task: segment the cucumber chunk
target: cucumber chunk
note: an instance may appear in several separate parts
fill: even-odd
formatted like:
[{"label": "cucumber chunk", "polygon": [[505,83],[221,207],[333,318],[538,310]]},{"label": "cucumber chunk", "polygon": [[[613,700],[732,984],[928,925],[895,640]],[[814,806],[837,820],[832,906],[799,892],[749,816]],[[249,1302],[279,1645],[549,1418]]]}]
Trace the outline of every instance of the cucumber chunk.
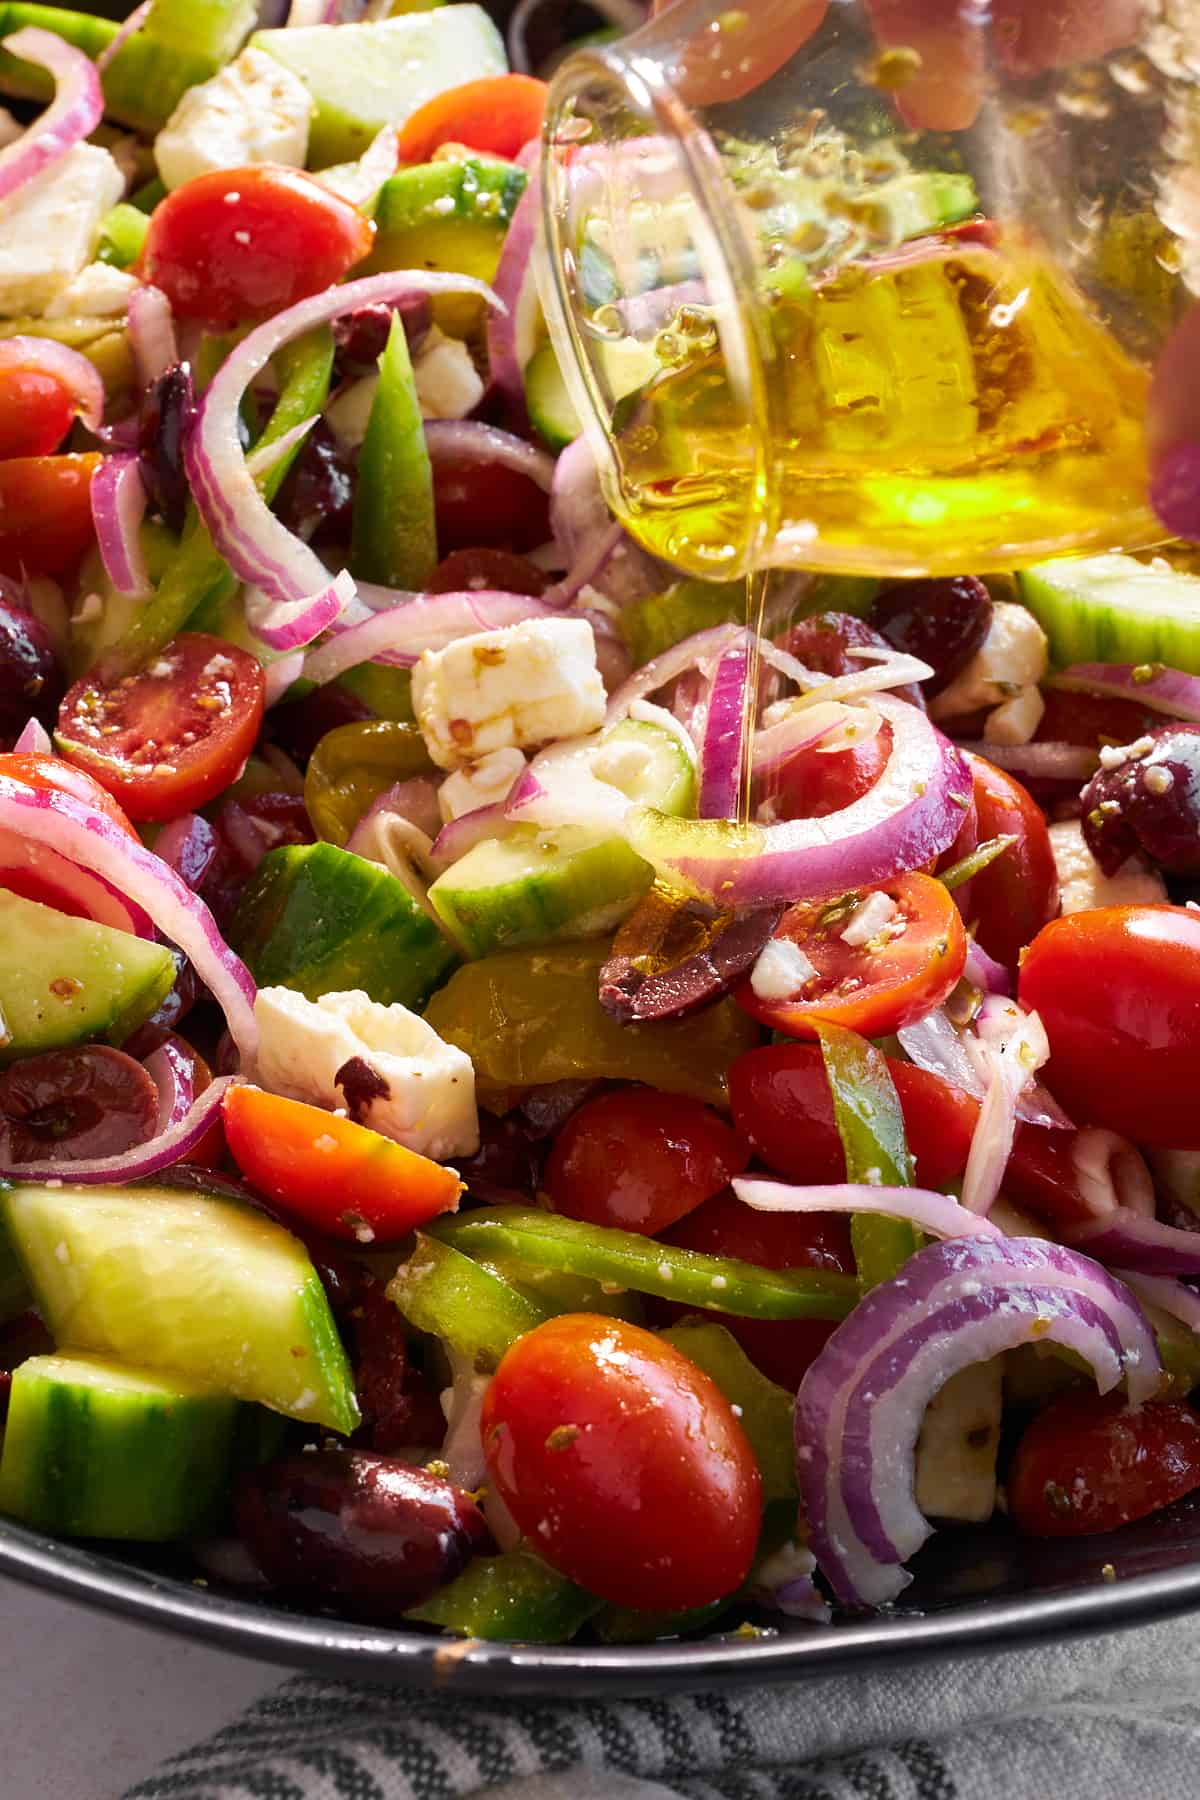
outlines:
[{"label": "cucumber chunk", "polygon": [[470,80],[507,72],[507,60],[502,37],[481,6],[464,3],[372,22],[266,30],[255,33],[250,44],[275,57],[306,83],[316,105],[309,139],[309,163],[317,168],[358,158],[383,126],[403,124],[420,106],[441,92]]},{"label": "cucumber chunk", "polygon": [[165,1541],[211,1530],[219,1520],[227,1488],[238,1401],[201,1384],[116,1365],[88,1355],[30,1357],[13,1376],[0,1468],[0,1511],[36,1527],[65,1536]]},{"label": "cucumber chunk", "polygon": [[323,993],[360,988],[380,1004],[400,1003],[418,1009],[458,959],[433,920],[389,870],[329,843],[285,847],[269,852],[245,890],[228,935],[260,986],[285,985],[316,1001]]},{"label": "cucumber chunk", "polygon": [[321,1284],[303,1245],[275,1221],[229,1201],[163,1188],[79,1187],[18,1184],[0,1196],[0,1216],[14,1242],[39,1309],[58,1346],[115,1358],[135,1366],[204,1383],[295,1418],[347,1433],[359,1422],[352,1375]]},{"label": "cucumber chunk", "polygon": [[5,890],[0,890],[0,1012],[3,1016],[0,1062],[101,1037],[118,1045],[155,1010],[174,984],[176,964],[170,949],[113,928],[68,915]]},{"label": "cucumber chunk", "polygon": [[399,171],[385,182],[378,197],[375,216],[379,234],[432,226],[450,219],[491,222],[503,230],[510,222],[529,178],[518,164],[474,156],[415,165]]},{"label": "cucumber chunk", "polygon": [[18,1257],[6,1230],[0,1221],[0,1326],[7,1324],[32,1306],[32,1297]]},{"label": "cucumber chunk", "polygon": [[1047,634],[1052,662],[1062,667],[1078,662],[1161,663],[1189,673],[1200,674],[1200,576],[1171,568],[1165,563],[1144,564],[1127,555],[1111,554],[1093,558],[1056,561],[1036,565],[1018,574],[1021,597]]},{"label": "cucumber chunk", "polygon": [[619,837],[600,837],[580,826],[544,832],[522,826],[505,839],[481,842],[447,870],[429,889],[429,901],[454,936],[474,958],[499,949],[541,944],[564,938],[597,936],[612,930],[647,890],[653,881],[653,869]]},{"label": "cucumber chunk", "polygon": [[565,448],[579,436],[581,425],[567,390],[553,345],[547,340],[536,351],[524,371],[525,396],[531,422],[551,450],[558,452]]},{"label": "cucumber chunk", "polygon": [[[102,75],[106,117],[151,133],[165,122],[186,90],[214,75],[220,62],[188,39],[169,43],[153,37],[145,28],[134,33],[118,50]],[[0,4],[0,41],[29,25],[49,30],[94,59],[114,40],[119,26],[114,20],[43,4],[25,4],[15,0]],[[0,92],[47,101],[54,90],[49,72],[0,50]]]},{"label": "cucumber chunk", "polygon": [[652,720],[628,719],[600,734],[591,766],[599,777],[615,786],[632,801],[677,816],[693,816],[696,798],[696,771],[694,761],[680,737]]}]

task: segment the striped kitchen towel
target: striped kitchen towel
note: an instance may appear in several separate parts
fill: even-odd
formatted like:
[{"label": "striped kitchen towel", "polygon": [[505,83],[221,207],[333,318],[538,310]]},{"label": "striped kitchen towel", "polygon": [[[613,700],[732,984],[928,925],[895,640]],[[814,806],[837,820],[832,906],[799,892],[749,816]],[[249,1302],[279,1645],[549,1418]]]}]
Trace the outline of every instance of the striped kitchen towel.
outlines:
[{"label": "striped kitchen towel", "polygon": [[295,1677],[206,1742],[176,1756],[123,1800],[534,1800],[1197,1800],[1200,1795],[1200,1621],[1183,1618],[1071,1644],[782,1685],[635,1699],[490,1699],[449,1691],[426,1695],[390,1688]]}]

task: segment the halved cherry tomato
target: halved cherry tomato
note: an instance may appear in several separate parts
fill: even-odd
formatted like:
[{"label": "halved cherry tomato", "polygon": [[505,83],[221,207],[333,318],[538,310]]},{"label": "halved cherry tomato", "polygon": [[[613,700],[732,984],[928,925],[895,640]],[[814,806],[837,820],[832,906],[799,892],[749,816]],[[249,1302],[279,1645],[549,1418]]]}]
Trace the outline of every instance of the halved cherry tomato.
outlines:
[{"label": "halved cherry tomato", "polygon": [[264,709],[264,675],[258,660],[225,640],[199,633],[181,633],[141,671],[106,685],[90,674],[72,686],[61,704],[56,738],[64,755],[87,770],[120,801],[131,818],[148,821],[165,820],[196,809],[217,796],[238,776],[258,735]]},{"label": "halved cherry tomato", "polygon": [[1200,1145],[1200,916],[1180,906],[1153,905],[1110,907],[1070,914],[1043,927],[1022,959],[1019,987],[1021,1002],[1041,1014],[1052,1054],[1043,1076],[1075,1122],[1106,1126],[1140,1143],[1193,1150]]},{"label": "halved cherry tomato", "polygon": [[601,1095],[579,1107],[559,1133],[546,1166],[544,1184],[556,1212],[595,1224],[655,1235],[725,1187],[746,1165],[750,1154],[727,1123],[710,1108],[691,1098],[664,1094],[648,1088],[630,1087]]},{"label": "halved cherry tomato", "polygon": [[[799,1183],[845,1182],[846,1166],[821,1050],[813,1044],[768,1045],[746,1052],[734,1061],[729,1072],[730,1105],[736,1130],[775,1173]],[[975,1099],[937,1076],[894,1058],[886,1059],[901,1106],[908,1143],[914,1159],[917,1184],[939,1189],[964,1171],[980,1107]]]},{"label": "halved cherry tomato", "polygon": [[522,554],[545,543],[550,533],[547,495],[528,476],[497,464],[439,458],[432,469],[437,539],[441,552],[495,548]]},{"label": "halved cherry tomato", "polygon": [[1120,1392],[1101,1396],[1092,1391],[1066,1393],[1039,1413],[1022,1436],[1011,1463],[1006,1484],[1009,1512],[1018,1529],[1030,1535],[1052,1537],[1108,1532],[1167,1506],[1200,1486],[1200,1415],[1183,1401],[1152,1401],[1133,1411]]},{"label": "halved cherry tomato", "polygon": [[176,314],[221,331],[280,310],[339,281],[371,248],[375,228],[360,210],[306,174],[282,166],[264,165],[211,171],[190,179],[167,196],[152,214],[139,266],[141,278],[165,291]]},{"label": "halved cherry tomato", "polygon": [[825,817],[850,805],[873,787],[885,768],[891,751],[891,726],[885,722],[874,736],[861,745],[837,751],[823,751],[818,744],[795,755],[759,784],[761,799],[775,820]]},{"label": "halved cherry tomato", "polygon": [[[1060,889],[1044,813],[1021,783],[975,754],[965,753],[971,769],[976,843],[981,844],[1001,835],[1012,835],[1017,840],[968,883],[955,890],[954,897],[965,921],[973,925],[982,949],[1014,971],[1022,950],[1045,924],[1058,914]],[[975,846],[970,844],[960,851],[957,841],[945,860],[952,862]]]},{"label": "halved cherry tomato", "polygon": [[54,453],[67,435],[76,412],[77,400],[70,387],[27,350],[29,338],[0,339],[0,459],[41,457]]},{"label": "halved cherry tomato", "polygon": [[372,1130],[307,1103],[280,1097],[248,1085],[229,1088],[223,1106],[224,1132],[235,1161],[250,1182],[300,1220],[335,1238],[360,1242],[392,1243],[441,1213],[456,1210],[463,1186],[456,1173]]},{"label": "halved cherry tomato", "polygon": [[761,1478],[750,1444],[729,1403],[712,1380],[672,1346],[639,1327],[604,1316],[570,1314],[551,1319],[518,1339],[505,1355],[484,1397],[481,1428],[489,1475],[517,1524],[547,1562],[592,1592],[616,1604],[663,1610],[703,1605],[733,1592],[745,1579],[755,1552],[761,1513]]},{"label": "halved cherry tomato", "polygon": [[72,569],[94,539],[89,486],[102,457],[94,453],[14,457],[0,463],[0,573],[15,575],[57,575]]},{"label": "halved cherry tomato", "polygon": [[797,1037],[815,1037],[814,1020],[832,1021],[870,1037],[884,1036],[922,1017],[942,1003],[960,979],[966,958],[966,935],[951,893],[934,878],[916,872],[897,876],[877,889],[894,903],[896,912],[867,943],[854,945],[844,941],[859,899],[794,905],[783,916],[773,935],[796,944],[817,970],[793,999],[760,999],[748,978],[736,991],[736,999],[747,1012],[775,1030]]},{"label": "halved cherry tomato", "polygon": [[409,163],[427,162],[442,144],[452,143],[509,160],[540,134],[548,90],[547,84],[531,76],[512,73],[468,81],[437,95],[416,110],[399,130],[399,152],[402,161]]},{"label": "halved cherry tomato", "polygon": [[[767,1213],[754,1211],[728,1190],[705,1202],[665,1234],[663,1242],[706,1253],[736,1257],[767,1269],[814,1268],[853,1273],[855,1266],[848,1219],[844,1215]],[[719,1320],[763,1373],[793,1391],[836,1326],[821,1320],[757,1320],[722,1314]],[[670,1317],[684,1316],[686,1307],[670,1307]]]}]

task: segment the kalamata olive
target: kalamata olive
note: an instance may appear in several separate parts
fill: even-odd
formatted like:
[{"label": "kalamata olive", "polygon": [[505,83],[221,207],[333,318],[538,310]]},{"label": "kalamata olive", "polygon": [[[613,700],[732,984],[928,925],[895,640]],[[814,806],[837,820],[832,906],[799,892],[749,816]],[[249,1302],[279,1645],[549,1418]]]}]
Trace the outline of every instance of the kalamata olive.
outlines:
[{"label": "kalamata olive", "polygon": [[947,687],[981,648],[992,620],[992,600],[984,583],[972,575],[909,581],[885,589],[874,599],[868,616],[871,624],[893,648],[926,661],[935,672],[922,686],[928,699]]},{"label": "kalamata olive", "polygon": [[118,1155],[155,1136],[159,1091],[141,1064],[121,1051],[106,1046],[90,1045],[27,1057],[0,1071],[0,1152],[6,1161],[25,1162],[67,1161]]},{"label": "kalamata olive", "polygon": [[269,850],[288,844],[312,843],[314,836],[301,795],[285,792],[265,792],[242,799],[225,801],[214,821],[218,850],[197,890],[221,927],[227,922],[239,899],[246,880]]},{"label": "kalamata olive", "polygon": [[186,362],[172,365],[147,385],[140,404],[139,423],[140,466],[151,503],[175,533],[183,529],[190,493],[184,462],[185,443],[195,416],[194,386],[190,367]]},{"label": "kalamata olive", "polygon": [[720,998],[748,973],[781,916],[782,906],[738,913],[719,913],[697,902],[681,901],[654,887],[620,929],[614,941],[612,954],[599,973],[599,998],[606,1011],[625,1023],[684,1017]]},{"label": "kalamata olive", "polygon": [[[864,666],[863,660],[847,653],[853,649],[866,649],[891,654],[896,647],[866,620],[850,614],[831,611],[812,615],[793,624],[780,640],[781,645],[811,669],[835,677],[860,672]],[[924,709],[924,702],[920,688],[911,684],[895,690],[897,696]]]},{"label": "kalamata olive", "polygon": [[326,1607],[350,1617],[379,1622],[396,1621],[406,1609],[423,1601],[460,1572],[472,1555],[492,1546],[487,1526],[471,1498],[446,1479],[392,1458],[365,1451],[325,1451],[290,1455],[244,1476],[238,1491],[237,1518],[240,1536],[266,1577],[280,1590],[308,1604]]},{"label": "kalamata olive", "polygon": [[316,688],[299,699],[289,701],[269,712],[266,723],[271,739],[300,763],[306,763],[319,741],[329,731],[345,724],[361,722],[377,716],[365,702],[347,688],[332,682]]},{"label": "kalamata olive", "polygon": [[531,1203],[539,1185],[543,1158],[538,1142],[539,1135],[523,1118],[508,1114],[500,1118],[483,1111],[480,1115],[480,1147],[472,1157],[455,1159],[455,1164],[473,1199],[484,1204]]},{"label": "kalamata olive", "polygon": [[453,551],[436,566],[425,591],[439,593],[471,591],[486,588],[539,597],[551,583],[545,573],[529,558],[502,549],[477,548]]},{"label": "kalamata olive", "polygon": [[1131,854],[1140,851],[1169,873],[1187,877],[1200,876],[1200,725],[1172,723],[1159,726],[1125,747],[1101,747],[1102,766],[1081,793],[1082,823],[1085,839],[1102,872],[1111,876]]},{"label": "kalamata olive", "polygon": [[49,728],[54,724],[65,687],[48,633],[36,616],[0,600],[0,740],[12,744],[32,715]]},{"label": "kalamata olive", "polygon": [[333,332],[339,371],[354,375],[373,373],[386,345],[394,314],[399,313],[410,349],[416,349],[428,332],[432,317],[431,301],[426,294],[412,294],[401,299],[396,305],[377,303],[360,307],[334,321]]},{"label": "kalamata olive", "polygon": [[308,541],[320,542],[344,540],[349,535],[353,504],[354,468],[349,454],[323,422],[319,421],[308,434],[281,487],[276,510],[290,529]]},{"label": "kalamata olive", "polygon": [[411,1359],[405,1323],[380,1282],[370,1282],[352,1320],[355,1384],[363,1419],[353,1443],[386,1454],[415,1446],[430,1451],[441,1444],[446,1434],[446,1420],[435,1393]]}]

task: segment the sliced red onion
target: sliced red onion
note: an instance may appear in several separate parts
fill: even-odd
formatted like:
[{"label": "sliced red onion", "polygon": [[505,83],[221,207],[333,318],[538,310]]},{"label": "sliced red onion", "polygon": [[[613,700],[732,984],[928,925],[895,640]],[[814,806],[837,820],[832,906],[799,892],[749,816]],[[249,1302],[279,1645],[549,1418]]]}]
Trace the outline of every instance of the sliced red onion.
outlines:
[{"label": "sliced red onion", "polygon": [[132,35],[141,29],[148,15],[155,4],[155,0],[141,0],[120,26],[116,34],[97,56],[94,65],[98,73],[103,74],[113,59]]},{"label": "sliced red onion", "polygon": [[83,917],[148,940],[155,936],[153,925],[144,910],[109,881],[33,839],[26,831],[0,830],[0,887],[25,892],[25,877],[34,877],[38,895],[67,913]]},{"label": "sliced red onion", "polygon": [[[428,903],[428,889],[436,873],[432,859],[431,833],[409,815],[416,812],[437,831],[436,782],[427,777],[399,784],[388,792],[399,796],[401,804],[387,805],[385,795],[359,821],[345,847],[354,853],[382,865],[404,886],[417,904],[423,908],[440,930],[444,930],[443,923]],[[415,797],[423,782],[428,782],[431,789],[422,802]]]},{"label": "sliced red onion", "polygon": [[54,749],[51,739],[39,720],[31,716],[15,741],[13,747],[14,752],[53,755]]},{"label": "sliced red onion", "polygon": [[[943,1009],[937,1009],[915,1023],[901,1028],[897,1035],[905,1053],[914,1065],[938,1076],[982,1101],[986,1092],[991,1070],[977,1061],[968,1047],[971,1040],[956,1028]],[[1073,1129],[1072,1124],[1053,1097],[1038,1083],[1018,1098],[1017,1116],[1024,1121],[1062,1129]]]},{"label": "sliced red onion", "polygon": [[90,486],[90,503],[99,551],[105,570],[117,593],[139,601],[149,598],[153,590],[142,549],[139,533],[147,502],[138,456],[131,454],[105,456],[93,476]]},{"label": "sliced red onion", "polygon": [[279,660],[269,663],[265,670],[264,705],[267,711],[280,702],[296,681],[304,675],[305,653],[301,650],[284,655]]},{"label": "sliced red onion", "polygon": [[513,831],[519,821],[507,818],[504,802],[495,802],[461,815],[441,828],[433,840],[430,861],[435,873],[440,874],[481,842],[505,837]]},{"label": "sliced red onion", "polygon": [[1055,1341],[1087,1361],[1103,1393],[1125,1378],[1130,1402],[1137,1405],[1157,1392],[1162,1367],[1152,1329],[1131,1291],[1091,1260],[1054,1243],[995,1235],[929,1245],[908,1260],[899,1276],[872,1289],[823,1346],[801,1382],[796,1407],[797,1478],[810,1541],[822,1572],[844,1604],[874,1607],[896,1598],[909,1579],[903,1566],[932,1532],[916,1503],[913,1479],[915,1448],[928,1403],[959,1368],[1030,1342]]},{"label": "sliced red onion", "polygon": [[881,1187],[850,1183],[801,1186],[753,1177],[734,1178],[731,1186],[742,1201],[757,1211],[786,1213],[825,1212],[849,1213],[862,1212],[903,1220],[940,1239],[964,1237],[990,1237],[998,1235],[997,1227],[988,1219],[970,1211],[952,1197],[936,1191],[912,1187]]},{"label": "sliced red onion", "polygon": [[[908,686],[929,679],[933,673],[931,666],[915,657],[899,653],[887,655],[869,648],[859,650],[859,655],[867,659],[861,668],[837,677],[830,677],[809,668],[788,652],[763,639],[760,645],[760,653],[764,661],[791,678],[812,701],[854,700],[870,694]],[[857,654],[852,647],[847,655]]]},{"label": "sliced red onion", "polygon": [[961,827],[961,798],[970,792],[969,775],[956,748],[917,709],[884,693],[873,702],[891,727],[892,743],[888,762],[869,792],[832,816],[737,829],[723,822],[669,819],[648,809],[631,814],[626,832],[633,847],[666,876],[726,907],[833,897],[854,888],[872,886],[898,873],[925,865],[947,848]]},{"label": "sliced red onion", "polygon": [[0,1164],[0,1179],[25,1182],[67,1182],[84,1184],[127,1183],[155,1176],[196,1148],[220,1116],[224,1094],[233,1083],[233,1077],[218,1077],[196,1098],[183,1118],[161,1131],[156,1137],[116,1156],[71,1161]]},{"label": "sliced red onion", "polygon": [[300,421],[278,437],[261,444],[245,456],[246,468],[257,480],[265,475],[306,437],[319,418],[320,414],[315,414],[307,419]]},{"label": "sliced red onion", "polygon": [[0,339],[0,369],[36,370],[58,380],[74,397],[78,421],[94,435],[101,430],[105,401],[103,381],[95,366],[78,351],[52,339],[19,334]]},{"label": "sliced red onion", "polygon": [[355,585],[348,572],[344,569],[315,593],[294,601],[271,601],[255,589],[246,595],[246,619],[251,630],[268,648],[282,653],[302,649],[335,624],[355,598]]},{"label": "sliced red onion", "polygon": [[31,26],[4,37],[3,48],[10,55],[48,70],[55,80],[55,94],[49,106],[18,139],[0,151],[0,200],[11,195],[89,136],[103,118],[104,102],[99,77],[91,59],[51,31]]},{"label": "sliced red onion", "polygon": [[1127,699],[1149,710],[1190,722],[1200,722],[1200,677],[1157,663],[1123,664],[1081,663],[1072,665],[1050,678],[1045,685],[1065,691],[1093,694],[1107,698]]},{"label": "sliced red onion", "polygon": [[969,1211],[985,1215],[998,1194],[1012,1150],[1017,1120],[1017,1104],[1020,1094],[1031,1085],[1036,1071],[1049,1057],[1049,1042],[1037,1012],[1022,1012],[1012,1001],[1005,1002],[1012,1015],[1003,1034],[989,1045],[991,1074],[973,1136],[963,1181],[962,1204]]},{"label": "sliced red onion", "polygon": [[128,309],[128,334],[139,382],[143,388],[159,378],[180,361],[171,307],[166,294],[154,286],[146,284],[135,289],[130,297]]},{"label": "sliced red onion", "polygon": [[968,940],[967,958],[964,967],[963,978],[970,984],[986,993],[1008,996],[1011,992],[1011,980],[1007,970],[993,958],[972,938]]},{"label": "sliced red onion", "polygon": [[223,940],[208,909],[164,862],[105,817],[67,794],[47,789],[35,790],[18,781],[0,775],[0,830],[46,848],[111,882],[148,915],[155,926],[190,959],[196,974],[221,1006],[244,1064],[252,1063],[258,1042],[253,1007],[256,988],[247,968]]},{"label": "sliced red onion", "polygon": [[610,698],[606,714],[606,724],[621,722],[627,716],[634,701],[646,698],[680,676],[708,661],[715,661],[736,644],[748,642],[748,635],[743,627],[730,624],[713,627],[691,635],[635,671]]},{"label": "sliced red onion", "polygon": [[595,774],[596,740],[594,736],[560,741],[539,751],[516,779],[504,805],[504,813],[509,822],[530,824],[549,829],[578,825],[597,831],[622,834],[633,803],[622,790]]},{"label": "sliced red onion", "polygon": [[367,277],[331,288],[293,305],[253,330],[226,358],[203,396],[186,448],[186,469],[196,502],[217,546],[241,581],[261,589],[272,601],[296,602],[323,589],[329,574],[314,551],[272,514],[247,467],[237,431],[242,395],[281,346],[344,313],[377,303],[395,303],[414,293],[478,295],[492,309],[501,305],[487,285],[468,277],[415,271],[401,271]]},{"label": "sliced red onion", "polygon": [[187,1116],[194,1102],[194,1060],[182,1052],[176,1042],[169,1039],[144,1058],[143,1064],[159,1092],[159,1107],[156,1125],[156,1136],[180,1124]]},{"label": "sliced red onion", "polygon": [[202,815],[187,813],[178,816],[163,826],[154,843],[154,853],[181,877],[188,887],[196,891],[218,855],[219,841],[213,826]]},{"label": "sliced red onion", "polygon": [[1179,1280],[1146,1275],[1130,1270],[1116,1268],[1113,1272],[1133,1290],[1139,1299],[1178,1320],[1200,1336],[1200,1293]]},{"label": "sliced red onion", "polygon": [[503,307],[490,315],[486,332],[490,381],[504,397],[509,418],[518,429],[525,429],[529,422],[524,386],[524,368],[535,348],[535,333],[540,311],[537,289],[532,270],[532,259],[540,224],[541,184],[538,168],[532,167],[507,231],[494,280],[495,292]]},{"label": "sliced red onion", "polygon": [[[542,599],[556,606],[570,604],[588,587],[599,583],[606,569],[625,539],[623,528],[614,522],[609,531],[591,539],[580,554],[571,562],[555,585],[544,592]],[[556,562],[553,566],[561,566],[565,556],[556,546],[552,546]]]},{"label": "sliced red onion", "polygon": [[1200,1277],[1200,1233],[1169,1225],[1119,1205],[1104,1215],[1072,1230],[1068,1235],[1072,1246],[1108,1266],[1117,1266],[1151,1276],[1176,1277]]},{"label": "sliced red onion", "polygon": [[1096,1218],[1121,1210],[1151,1221],[1155,1218],[1156,1199],[1153,1179],[1144,1158],[1136,1146],[1114,1132],[1098,1127],[1085,1127],[1076,1132],[1072,1146],[1072,1159],[1075,1170],[1078,1195],[1089,1205]]},{"label": "sliced red onion", "polygon": [[551,491],[555,467],[554,458],[514,434],[478,420],[463,419],[459,420],[430,420],[425,423],[425,439],[431,462],[436,466],[439,462],[474,463],[503,467],[526,477],[547,494]]},{"label": "sliced red onion", "polygon": [[447,1421],[447,1430],[440,1454],[448,1469],[450,1478],[456,1485],[471,1490],[483,1485],[487,1472],[481,1433],[481,1416],[484,1397],[490,1384],[490,1377],[477,1372],[472,1359],[450,1348],[448,1355],[451,1371],[452,1385],[440,1393],[440,1402]]},{"label": "sliced red onion", "polygon": [[[412,666],[424,650],[438,650],[458,638],[506,627],[529,619],[553,616],[556,609],[535,598],[492,590],[439,594],[420,594],[337,631],[335,635],[306,656],[303,674],[320,686],[358,664],[373,660],[397,666]],[[359,596],[371,604],[366,584],[359,584]]]},{"label": "sliced red onion", "polygon": [[1035,780],[1087,781],[1098,766],[1098,754],[1087,747],[1057,742],[1035,742],[1011,746],[982,741],[962,742],[962,748],[1021,778]]},{"label": "sliced red onion", "polygon": [[621,529],[613,536],[613,521],[602,492],[594,457],[583,435],[566,448],[557,459],[551,492],[550,519],[554,537],[564,550],[571,570],[594,558],[600,565],[588,579],[620,607],[648,594],[663,590],[673,578],[664,565],[646,553]]},{"label": "sliced red onion", "polygon": [[[766,777],[804,751],[818,746],[834,748],[833,738],[842,739],[844,727],[853,720],[856,728],[853,742],[856,746],[869,742],[878,732],[881,721],[874,708],[861,707],[853,709],[835,701],[826,710],[821,703],[788,711],[769,725],[760,723],[755,733],[752,754],[752,764],[755,775]],[[838,742],[836,748],[846,748],[846,742]]]},{"label": "sliced red onion", "polygon": [[701,819],[727,819],[736,816],[741,785],[748,714],[751,648],[745,639],[727,649],[717,662],[708,697],[705,722],[699,749],[700,772],[697,811]]},{"label": "sliced red onion", "polygon": [[408,822],[430,839],[436,838],[443,828],[438,802],[439,778],[426,774],[396,783],[378,796],[365,811],[348,838],[345,847],[355,853],[369,854],[362,846],[372,823],[384,814],[395,815]]}]

